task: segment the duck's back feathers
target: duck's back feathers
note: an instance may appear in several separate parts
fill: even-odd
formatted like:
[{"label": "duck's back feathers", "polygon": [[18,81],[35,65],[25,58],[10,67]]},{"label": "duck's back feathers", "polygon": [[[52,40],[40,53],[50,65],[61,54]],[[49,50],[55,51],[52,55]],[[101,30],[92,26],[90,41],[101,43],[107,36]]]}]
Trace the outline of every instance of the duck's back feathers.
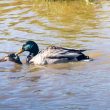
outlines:
[{"label": "duck's back feathers", "polygon": [[33,62],[35,64],[47,64],[56,63],[60,63],[74,61],[78,61],[89,58],[82,53],[83,52],[87,50],[81,50],[69,49],[60,47],[52,46],[51,46],[47,48],[48,49],[43,50],[40,52],[39,53],[39,54],[32,58],[30,62]]},{"label": "duck's back feathers", "polygon": [[79,50],[66,48],[54,46],[49,46],[48,48],[47,46],[47,50],[51,50],[49,49],[54,50],[64,50],[69,52],[73,52],[80,53],[86,51],[86,49]]}]

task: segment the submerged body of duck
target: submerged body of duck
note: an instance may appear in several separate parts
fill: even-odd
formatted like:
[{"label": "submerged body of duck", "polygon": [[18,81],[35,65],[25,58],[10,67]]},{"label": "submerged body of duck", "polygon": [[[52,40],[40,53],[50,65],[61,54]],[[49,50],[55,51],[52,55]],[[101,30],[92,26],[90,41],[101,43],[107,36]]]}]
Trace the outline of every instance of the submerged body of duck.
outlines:
[{"label": "submerged body of duck", "polygon": [[17,53],[15,54],[18,55],[23,52],[26,51],[30,52],[29,53],[29,55],[27,57],[27,62],[30,63],[41,65],[52,64],[63,63],[70,62],[74,62],[88,59],[90,58],[82,53],[87,50],[78,50],[65,48],[53,46],[48,47],[45,49],[39,52],[39,49],[37,44],[33,41],[27,41],[22,47],[22,49]]}]

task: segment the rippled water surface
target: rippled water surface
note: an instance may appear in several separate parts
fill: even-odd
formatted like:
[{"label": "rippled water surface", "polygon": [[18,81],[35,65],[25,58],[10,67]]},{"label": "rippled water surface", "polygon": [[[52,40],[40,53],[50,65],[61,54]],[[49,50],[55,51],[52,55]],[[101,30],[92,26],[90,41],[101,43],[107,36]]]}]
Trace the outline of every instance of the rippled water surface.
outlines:
[{"label": "rippled water surface", "polygon": [[77,1],[69,2],[50,2],[41,0],[0,0],[0,58],[12,52],[16,52],[21,47],[24,42],[28,40],[32,40],[36,41],[41,49],[43,49],[50,45],[55,45],[65,47],[80,49],[88,49],[88,51],[84,54],[88,55],[94,59],[94,61],[88,62],[83,62],[62,64],[43,66],[34,66],[25,64],[25,57],[29,54],[26,52],[20,56],[24,63],[22,66],[9,62],[0,63],[0,110],[110,110],[110,72],[110,2],[108,1],[97,2],[90,5],[85,5],[85,3]]}]

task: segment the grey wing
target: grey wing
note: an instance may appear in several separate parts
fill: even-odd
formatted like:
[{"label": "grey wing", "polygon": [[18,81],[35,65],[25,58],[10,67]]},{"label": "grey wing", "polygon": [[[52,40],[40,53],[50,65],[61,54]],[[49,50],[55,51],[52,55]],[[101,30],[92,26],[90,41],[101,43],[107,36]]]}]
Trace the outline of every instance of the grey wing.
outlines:
[{"label": "grey wing", "polygon": [[[65,48],[52,46],[53,47],[49,47],[42,53],[44,57],[45,56],[47,58],[52,58],[50,59],[59,58],[74,58],[80,56],[78,55],[82,55],[81,51],[82,53],[82,50],[69,49]],[[83,49],[83,51],[84,51],[84,50]]]}]

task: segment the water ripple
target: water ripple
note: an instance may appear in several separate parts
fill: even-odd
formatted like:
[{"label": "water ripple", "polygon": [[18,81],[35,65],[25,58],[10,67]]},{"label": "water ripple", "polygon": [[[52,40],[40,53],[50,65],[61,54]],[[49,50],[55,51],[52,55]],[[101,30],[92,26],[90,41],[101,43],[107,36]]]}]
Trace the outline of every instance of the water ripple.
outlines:
[{"label": "water ripple", "polygon": [[88,51],[84,53],[88,55],[95,60],[91,62],[79,62],[64,64],[41,66],[26,65],[25,59],[28,54],[27,52],[22,54],[20,57],[23,62],[22,67],[12,62],[6,62],[0,63],[0,108],[4,110],[6,109],[11,110],[29,109],[36,110],[60,110],[58,109],[65,110],[89,110],[87,109],[94,110],[102,110],[110,108],[109,102],[110,102],[109,96],[110,90],[110,77],[109,73],[110,69],[109,64],[110,66],[110,48],[110,34],[109,30],[110,26],[110,1],[102,1],[102,4],[98,3],[99,4],[86,5],[82,2],[76,0],[68,2],[64,1],[60,2],[55,0],[55,2],[43,0],[0,0],[0,59],[6,55],[17,51],[22,45],[25,41],[30,40],[36,41],[38,44],[40,49],[47,47],[45,46],[54,45],[79,49],[88,49]]}]

